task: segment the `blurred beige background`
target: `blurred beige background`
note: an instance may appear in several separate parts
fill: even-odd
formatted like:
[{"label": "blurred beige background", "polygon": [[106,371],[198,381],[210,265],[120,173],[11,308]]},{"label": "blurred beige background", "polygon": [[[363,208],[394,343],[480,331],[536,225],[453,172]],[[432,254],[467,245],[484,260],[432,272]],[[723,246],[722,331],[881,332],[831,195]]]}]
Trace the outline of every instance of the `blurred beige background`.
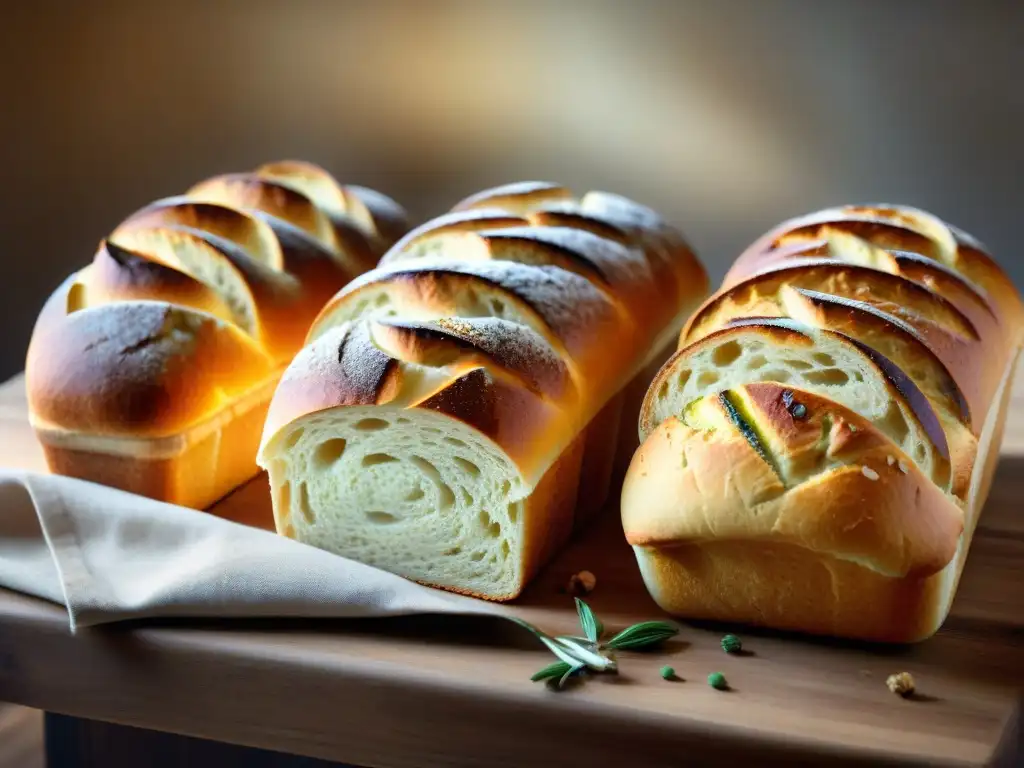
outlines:
[{"label": "blurred beige background", "polygon": [[0,35],[0,142],[4,176],[0,199],[0,289],[7,326],[0,339],[0,376],[19,371],[34,316],[45,297],[67,272],[88,260],[99,238],[123,216],[151,199],[181,190],[204,176],[289,156],[318,161],[344,180],[374,186],[396,197],[420,219],[442,211],[466,193],[504,181],[537,178],[625,193],[659,209],[686,232],[717,281],[740,248],[781,218],[835,203],[871,200],[913,203],[945,216],[987,242],[1020,283],[1024,278],[1017,242],[1024,197],[1024,2],[995,2],[784,0],[469,2],[228,1],[65,1],[5,6]]}]

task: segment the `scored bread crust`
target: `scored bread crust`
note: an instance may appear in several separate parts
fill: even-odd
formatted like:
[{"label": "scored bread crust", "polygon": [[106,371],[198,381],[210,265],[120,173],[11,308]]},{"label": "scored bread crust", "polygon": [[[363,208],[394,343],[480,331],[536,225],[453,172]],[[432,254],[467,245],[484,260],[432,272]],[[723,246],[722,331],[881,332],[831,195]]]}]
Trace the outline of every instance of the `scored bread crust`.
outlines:
[{"label": "scored bread crust", "polygon": [[414,229],[384,256],[379,267],[355,280],[328,303],[310,329],[307,343],[280,381],[268,415],[259,460],[269,473],[278,532],[423,583],[494,600],[514,599],[548,558],[604,503],[611,482],[622,434],[635,436],[636,410],[626,411],[626,395],[638,376],[672,349],[686,316],[703,296],[707,274],[668,226],[631,201],[594,203],[593,192],[579,199],[557,185],[527,184],[484,191],[463,206]]},{"label": "scored bread crust", "polygon": [[737,259],[725,279],[726,284],[730,283],[736,274],[747,272],[777,249],[790,244],[820,241],[828,230],[838,230],[855,236],[885,249],[909,252],[933,259],[954,270],[981,288],[1012,332],[1024,325],[1024,304],[1019,293],[1003,270],[976,238],[926,212],[911,207],[886,204],[856,204],[827,209],[782,222],[753,243]]},{"label": "scored bread crust", "polygon": [[[751,245],[730,269],[719,291],[696,312],[679,339],[679,351],[652,381],[641,425],[641,446],[630,465],[622,495],[622,522],[650,593],[662,607],[675,615],[893,643],[918,642],[936,632],[948,614],[997,460],[1010,387],[1024,336],[1020,298],[1011,282],[973,238],[916,209],[883,205],[838,207],[784,222]],[[842,356],[843,375],[820,380],[812,392],[798,390],[803,367],[828,348],[824,338],[837,333],[886,356],[912,380],[939,418],[949,446],[954,476],[948,491],[883,421],[866,419],[883,390],[879,383],[847,381],[858,368],[854,357]],[[773,370],[735,354],[728,341],[746,344],[756,338],[766,360],[790,360]],[[777,326],[815,328],[808,350],[798,353]],[[852,438],[836,450],[837,422],[857,426]],[[831,422],[827,440],[810,422],[823,413]],[[683,388],[677,381],[703,376],[704,386]],[[799,421],[783,401],[800,400]]]},{"label": "scored bread crust", "polygon": [[934,482],[944,489],[950,486],[950,447],[941,423],[930,402],[910,377],[888,358],[847,335],[834,330],[819,330],[788,319],[751,320],[720,330],[679,351],[652,382],[640,416],[641,437],[647,437],[663,421],[685,411],[688,405],[729,386],[767,381],[830,397],[841,403],[856,400],[861,414],[875,421],[919,465]]},{"label": "scored bread crust", "polygon": [[[91,264],[74,273],[51,295],[37,319],[26,361],[26,383],[31,421],[52,471],[191,507],[205,508],[259,472],[255,459],[263,420],[277,379],[305,339],[309,326],[329,298],[368,267],[385,229],[364,235],[367,223],[345,223],[340,212],[326,213],[301,190],[303,181],[289,183],[287,163],[269,180],[256,173],[231,175],[229,184],[214,179],[196,186],[200,193],[161,199],[130,214],[101,242]],[[324,171],[308,164],[293,171],[316,176],[321,194],[333,186],[340,196],[346,191]]]},{"label": "scored bread crust", "polygon": [[[882,334],[898,337],[900,345],[919,348],[913,354],[917,357],[937,357],[945,371],[944,377],[953,376],[958,391],[949,393],[951,397],[965,399],[970,411],[984,412],[1001,378],[1002,366],[992,366],[989,349],[965,315],[946,299],[923,286],[899,276],[862,266],[831,260],[807,260],[776,265],[719,292],[694,314],[680,338],[680,347],[737,317],[787,315],[793,310],[785,305],[786,299],[803,298],[795,303],[803,308],[803,320],[817,315],[826,325],[839,324],[855,335],[869,330],[877,334],[883,324],[889,327]],[[998,347],[999,362],[1005,361],[1005,351]],[[910,373],[915,366],[907,364]]]},{"label": "scored bread crust", "polygon": [[891,577],[924,576],[938,572],[955,554],[957,539],[963,529],[963,511],[873,424],[827,399],[797,389],[796,397],[808,413],[799,420],[782,404],[787,387],[771,383],[755,383],[729,390],[747,402],[769,456],[783,456],[800,470],[795,478],[772,467],[731,419],[718,395],[709,396],[702,417],[692,427],[675,417],[663,421],[642,446],[623,492],[623,520],[631,546],[668,546],[680,540],[735,539],[800,545],[821,556],[850,561]]}]

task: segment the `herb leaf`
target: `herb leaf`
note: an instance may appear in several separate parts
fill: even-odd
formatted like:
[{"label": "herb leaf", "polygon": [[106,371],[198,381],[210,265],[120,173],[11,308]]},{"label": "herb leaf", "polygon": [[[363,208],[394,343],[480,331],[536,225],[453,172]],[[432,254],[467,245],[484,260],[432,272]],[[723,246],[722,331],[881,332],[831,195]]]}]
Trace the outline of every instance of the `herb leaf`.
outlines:
[{"label": "herb leaf", "polygon": [[535,673],[530,679],[534,682],[563,676],[572,671],[572,665],[562,661],[558,661],[552,663]]},{"label": "herb leaf", "polygon": [[613,660],[597,652],[596,644],[567,637],[559,637],[554,639],[587,666],[596,671],[602,671],[614,669],[616,665]]},{"label": "herb leaf", "polygon": [[582,664],[577,666],[574,666],[567,670],[559,680],[557,685],[559,689],[562,689],[571,676],[585,668]]},{"label": "herb leaf", "polygon": [[581,626],[587,638],[592,642],[597,643],[603,633],[604,629],[602,622],[597,617],[587,603],[578,598],[575,599]]},{"label": "herb leaf", "polygon": [[639,650],[653,647],[678,634],[678,628],[665,622],[651,621],[637,624],[627,628],[616,635],[606,643],[606,647],[619,650]]}]

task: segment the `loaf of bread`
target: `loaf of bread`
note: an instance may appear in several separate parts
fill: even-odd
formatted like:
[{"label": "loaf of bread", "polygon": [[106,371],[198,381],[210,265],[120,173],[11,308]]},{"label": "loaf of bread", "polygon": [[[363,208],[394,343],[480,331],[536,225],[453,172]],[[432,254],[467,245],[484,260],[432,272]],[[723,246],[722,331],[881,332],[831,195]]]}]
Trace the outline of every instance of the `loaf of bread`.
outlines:
[{"label": "loaf of bread", "polygon": [[1024,307],[1010,280],[976,240],[924,211],[892,205],[861,205],[829,209],[783,223],[753,244],[734,264],[721,287],[689,320],[674,354],[650,384],[640,418],[641,442],[624,481],[621,509],[624,530],[651,594],[665,610],[684,618],[737,622],[802,632],[897,643],[926,639],[940,627],[950,608],[999,453],[1005,410],[1024,332]]},{"label": "loaf of bread", "polygon": [[[259,461],[268,470],[279,533],[433,586],[495,600],[514,599],[540,567],[606,499],[620,433],[633,434],[650,366],[657,368],[672,351],[684,321],[707,292],[707,275],[679,233],[646,207],[608,193],[591,192],[579,197],[554,184],[526,183],[481,192],[406,235],[382,258],[380,266],[353,281],[328,304],[312,326],[308,343],[282,377],[269,411]],[[630,407],[627,396],[638,375],[643,380]]]},{"label": "loaf of bread", "polygon": [[27,356],[26,381],[31,421],[52,471],[190,507],[205,508],[258,473],[256,454],[270,399],[283,370],[301,347],[312,322],[328,300],[352,279],[374,267],[382,253],[409,229],[403,209],[387,197],[365,188],[340,186],[325,170],[307,163],[291,161],[267,164],[253,172],[212,177],[182,195],[156,201],[126,218],[101,242],[91,263],[69,277],[51,296],[37,320]]}]

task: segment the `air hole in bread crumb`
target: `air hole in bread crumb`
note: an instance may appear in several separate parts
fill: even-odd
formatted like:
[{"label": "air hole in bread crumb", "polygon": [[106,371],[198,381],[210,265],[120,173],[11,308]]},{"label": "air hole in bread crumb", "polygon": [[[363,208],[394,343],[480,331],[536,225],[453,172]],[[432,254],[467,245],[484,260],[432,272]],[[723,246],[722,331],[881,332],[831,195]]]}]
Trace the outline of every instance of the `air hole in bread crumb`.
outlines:
[{"label": "air hole in bread crumb", "polygon": [[374,301],[374,306],[379,307],[383,307],[389,303],[389,298],[387,294],[383,292],[381,292]]},{"label": "air hole in bread crumb", "polygon": [[719,346],[712,352],[712,363],[718,366],[727,366],[734,362],[741,356],[743,349],[739,342],[733,340]]},{"label": "air hole in bread crumb", "polygon": [[511,482],[507,479],[502,482],[500,493],[504,496],[508,496],[511,491]]},{"label": "air hole in bread crumb", "polygon": [[307,524],[312,524],[316,522],[316,516],[310,505],[307,483],[301,483],[299,486],[299,494],[298,501],[299,509],[304,519]]},{"label": "air hole in bread crumb", "polygon": [[[889,434],[898,444],[902,444],[910,431],[907,421],[898,405],[894,402],[890,402],[886,415],[882,423]],[[919,458],[923,456],[923,447],[919,444],[917,447],[920,452]]]},{"label": "air hole in bread crumb", "polygon": [[658,399],[665,399],[668,394],[669,383],[666,381],[661,384],[661,385],[658,391]]},{"label": "air hole in bread crumb", "polygon": [[519,507],[518,503],[513,503],[508,506],[508,517],[510,522],[514,524],[517,523],[519,515]]},{"label": "air hole in bread crumb", "polygon": [[713,371],[706,371],[701,373],[697,381],[697,385],[701,387],[711,386],[719,380],[719,374]]},{"label": "air hole in bread crumb", "polygon": [[492,538],[498,538],[501,533],[501,525],[493,520],[490,514],[486,510],[481,510],[478,517],[481,527],[485,529],[488,536]]},{"label": "air hole in bread crumb", "polygon": [[815,361],[820,365],[827,367],[831,367],[835,365],[835,359],[830,355],[820,352],[815,352],[812,356]]},{"label": "air hole in bread crumb", "polygon": [[474,502],[474,497],[464,487],[460,487],[460,493],[461,493],[464,506],[469,507],[473,506]]},{"label": "air hole in bread crumb", "polygon": [[405,496],[405,501],[410,502],[416,501],[421,499],[426,495],[422,487],[417,486]]},{"label": "air hole in bread crumb", "polygon": [[313,458],[315,464],[319,468],[323,468],[331,465],[340,460],[346,448],[346,440],[342,438],[334,438],[326,441],[319,445],[314,453]]},{"label": "air hole in bread crumb", "polygon": [[457,438],[451,437],[446,437],[445,442],[453,446],[463,448],[468,448],[467,444],[463,441]]},{"label": "air hole in bread crumb", "polygon": [[785,359],[782,364],[799,371],[806,371],[814,367],[812,364],[802,360],[796,359]]},{"label": "air hole in bread crumb", "polygon": [[353,425],[356,430],[363,431],[378,431],[387,428],[390,424],[385,420],[371,417],[360,420]]},{"label": "air hole in bread crumb", "polygon": [[290,510],[291,500],[291,486],[289,481],[285,481],[277,490],[278,502],[279,509],[287,511]]},{"label": "air hole in bread crumb", "polygon": [[683,369],[679,374],[677,380],[679,389],[682,389],[688,382],[691,376],[692,372],[690,369]]},{"label": "air hole in bread crumb", "polygon": [[285,442],[284,449],[293,449],[295,446],[304,435],[304,428],[298,428],[291,433]]},{"label": "air hole in bread crumb", "polygon": [[452,508],[455,503],[455,495],[451,488],[446,484],[443,483],[439,485],[440,503],[442,510],[447,510]]},{"label": "air hole in bread crumb", "polygon": [[503,559],[507,559],[510,554],[510,546],[507,540],[502,542],[501,547],[501,555]]},{"label": "air hole in bread crumb", "polygon": [[366,511],[364,514],[367,520],[376,525],[389,525],[397,522],[398,518],[392,514],[382,511]]},{"label": "air hole in bread crumb", "polygon": [[487,552],[479,551],[474,553],[470,556],[470,560],[474,562],[479,562],[483,560]]},{"label": "air hole in bread crumb", "polygon": [[858,382],[863,382],[864,378],[863,374],[859,371],[854,371],[853,374],[853,378]]},{"label": "air hole in bread crumb", "polygon": [[480,469],[477,465],[470,461],[461,457],[455,457],[454,461],[466,473],[474,477],[479,477],[481,473]]},{"label": "air hole in bread crumb", "polygon": [[460,546],[456,546],[442,552],[443,556],[452,556],[460,554],[462,550]]},{"label": "air hole in bread crumb", "polygon": [[760,376],[760,380],[765,381],[770,381],[778,383],[786,383],[790,381],[792,377],[792,373],[789,371],[781,369],[771,369],[763,372]]},{"label": "air hole in bread crumb", "polygon": [[849,376],[845,371],[836,368],[826,369],[827,370],[810,371],[803,374],[803,378],[810,383],[827,386],[835,386],[847,384],[849,381]]},{"label": "air hole in bread crumb", "polygon": [[746,366],[748,370],[758,370],[767,364],[767,358],[761,354],[757,354],[750,358],[747,362]]},{"label": "air hole in bread crumb", "polygon": [[367,454],[361,461],[362,467],[370,467],[388,463],[392,463],[399,460],[390,455],[382,453],[376,453],[374,454]]}]

